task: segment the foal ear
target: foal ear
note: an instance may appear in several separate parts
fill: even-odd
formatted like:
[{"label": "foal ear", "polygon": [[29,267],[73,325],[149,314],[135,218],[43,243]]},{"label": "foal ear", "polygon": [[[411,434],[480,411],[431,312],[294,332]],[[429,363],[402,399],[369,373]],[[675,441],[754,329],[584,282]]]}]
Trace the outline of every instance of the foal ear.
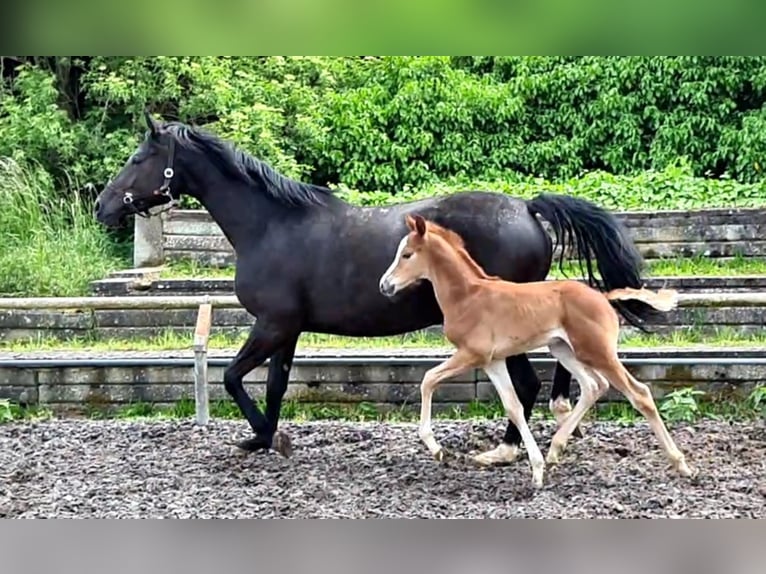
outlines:
[{"label": "foal ear", "polygon": [[421,236],[424,236],[426,232],[426,222],[423,217],[419,215],[415,215],[414,218],[416,232]]},{"label": "foal ear", "polygon": [[422,236],[425,234],[426,229],[426,225],[425,221],[423,217],[417,214],[412,216],[408,213],[405,217],[406,224],[411,231],[417,231],[418,234]]}]

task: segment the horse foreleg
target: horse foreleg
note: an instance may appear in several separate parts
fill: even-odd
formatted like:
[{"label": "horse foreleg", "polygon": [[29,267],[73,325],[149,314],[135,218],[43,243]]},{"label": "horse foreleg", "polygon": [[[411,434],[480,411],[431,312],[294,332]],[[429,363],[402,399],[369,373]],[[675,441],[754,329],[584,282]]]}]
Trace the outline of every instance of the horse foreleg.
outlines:
[{"label": "horse foreleg", "polygon": [[236,443],[237,447],[248,452],[271,448],[274,434],[267,419],[260,411],[248,394],[243,384],[243,377],[259,366],[285,343],[286,337],[280,333],[274,333],[256,324],[252,329],[246,341],[224,372],[223,381],[225,389],[233,399],[255,434],[254,437]]},{"label": "horse foreleg", "polygon": [[271,435],[272,448],[287,458],[292,455],[292,445],[288,434],[277,431],[283,397],[287,389],[291,369],[299,335],[295,335],[273,354],[269,361],[269,366],[266,386],[265,409],[265,415],[268,431]]}]

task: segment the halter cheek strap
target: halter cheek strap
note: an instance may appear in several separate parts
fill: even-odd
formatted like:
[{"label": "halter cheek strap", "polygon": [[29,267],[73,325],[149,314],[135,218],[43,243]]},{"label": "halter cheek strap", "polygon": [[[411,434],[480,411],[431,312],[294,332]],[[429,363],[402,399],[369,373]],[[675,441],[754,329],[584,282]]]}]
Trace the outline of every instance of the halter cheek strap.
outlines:
[{"label": "halter cheek strap", "polygon": [[170,184],[174,174],[173,164],[174,162],[174,156],[175,140],[170,137],[168,158],[166,167],[163,172],[164,180],[162,186],[153,191],[153,195],[157,196],[162,195],[166,196],[170,199],[165,209],[160,210],[153,214],[149,214],[148,211],[140,211],[134,204],[134,198],[132,192],[126,192],[123,197],[123,203],[131,206],[135,214],[145,218],[160,214],[170,210],[178,205],[178,200],[171,195]]}]

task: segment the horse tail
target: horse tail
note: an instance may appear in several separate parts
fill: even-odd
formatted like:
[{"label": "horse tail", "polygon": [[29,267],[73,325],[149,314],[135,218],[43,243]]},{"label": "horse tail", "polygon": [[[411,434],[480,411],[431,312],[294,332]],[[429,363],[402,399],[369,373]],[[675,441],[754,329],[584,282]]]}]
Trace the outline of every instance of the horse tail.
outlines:
[{"label": "horse tail", "polygon": [[[613,215],[604,209],[586,200],[564,195],[544,193],[526,202],[529,211],[533,216],[539,215],[551,225],[556,239],[556,243],[561,245],[559,268],[563,271],[564,255],[568,248],[579,262],[580,269],[587,278],[589,285],[603,292],[624,288],[639,289],[643,288],[641,276],[643,261],[641,256],[624,225]],[[612,299],[612,304],[628,323],[647,333],[645,323],[656,317],[657,313],[653,306],[640,299],[633,298],[629,300]],[[592,258],[594,258],[600,278],[594,272]]]}]

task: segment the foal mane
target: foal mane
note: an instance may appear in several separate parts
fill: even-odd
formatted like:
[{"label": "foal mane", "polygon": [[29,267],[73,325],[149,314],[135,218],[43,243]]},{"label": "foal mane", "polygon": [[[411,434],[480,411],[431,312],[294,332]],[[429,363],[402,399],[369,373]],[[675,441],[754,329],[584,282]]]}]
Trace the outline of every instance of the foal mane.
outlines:
[{"label": "foal mane", "polygon": [[453,248],[454,251],[480,279],[499,280],[499,277],[488,275],[485,271],[470,255],[465,247],[464,241],[460,235],[453,231],[439,225],[432,221],[427,221],[427,228],[428,232],[438,236],[445,240],[447,244]]},{"label": "foal mane", "polygon": [[226,141],[207,131],[176,121],[163,124],[163,130],[172,136],[180,146],[188,150],[203,154],[224,174],[238,181],[265,192],[274,199],[285,205],[300,207],[324,204],[327,198],[333,194],[333,190],[320,186],[296,181],[281,174],[265,162],[236,147],[233,143]]}]

